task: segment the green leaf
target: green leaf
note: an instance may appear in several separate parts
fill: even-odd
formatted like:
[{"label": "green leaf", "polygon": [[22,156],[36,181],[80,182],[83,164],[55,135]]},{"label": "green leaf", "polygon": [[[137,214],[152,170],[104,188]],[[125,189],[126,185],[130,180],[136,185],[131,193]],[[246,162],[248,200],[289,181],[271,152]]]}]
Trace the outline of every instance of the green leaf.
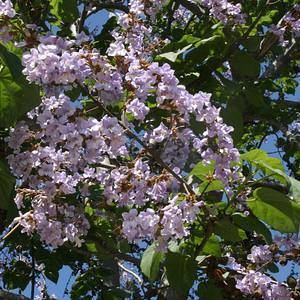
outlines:
[{"label": "green leaf", "polygon": [[268,156],[266,152],[262,150],[258,149],[257,149],[250,151],[241,155],[241,159],[244,160],[248,161],[253,165],[259,169],[261,169],[266,175],[270,175],[280,181],[284,183],[286,183],[284,168],[280,160],[280,159],[275,158]]},{"label": "green leaf", "polygon": [[224,184],[219,180],[207,181],[207,180],[203,182],[199,185],[198,192],[200,193],[204,192],[219,191],[224,189]]},{"label": "green leaf", "polygon": [[221,237],[226,241],[230,241],[235,242],[241,241],[248,238],[245,233],[245,232],[237,227],[231,222],[229,218],[224,218],[221,220],[217,221],[215,225],[214,232]]},{"label": "green leaf", "polygon": [[1,44],[0,45],[0,56],[2,60],[9,70],[14,81],[24,80],[24,76],[22,72],[23,69],[22,64],[18,56],[12,52],[7,49],[6,47]]},{"label": "green leaf", "polygon": [[230,64],[233,76],[237,79],[255,79],[259,76],[260,72],[260,63],[249,54],[245,52],[241,51],[238,51],[233,57],[230,61]]},{"label": "green leaf", "polygon": [[55,268],[47,268],[46,266],[45,274],[50,280],[56,284],[57,284],[59,277],[59,270]]},{"label": "green leaf", "polygon": [[243,45],[248,51],[255,52],[260,49],[259,48],[259,47],[262,40],[262,37],[258,36],[251,36],[246,39],[246,40],[242,42]]},{"label": "green leaf", "polygon": [[79,17],[79,13],[76,0],[51,0],[50,4],[52,8],[51,8],[50,12],[56,17],[59,22],[68,23],[72,23]]},{"label": "green leaf", "polygon": [[222,116],[226,124],[231,125],[234,129],[233,133],[231,134],[235,143],[240,141],[241,137],[243,136],[244,128],[244,121],[242,112],[236,104],[231,103],[227,105],[226,109],[222,110]]},{"label": "green leaf", "polygon": [[295,178],[289,177],[288,176],[289,188],[290,194],[292,197],[295,202],[300,203],[300,181],[296,180]]},{"label": "green leaf", "polygon": [[20,288],[21,290],[25,290],[26,286],[27,286],[31,279],[31,269],[25,262],[21,261],[14,261],[11,267],[10,268],[5,270],[3,274],[3,279],[5,286],[9,289],[13,289]]},{"label": "green leaf", "polygon": [[208,164],[206,165],[201,162],[199,162],[193,169],[190,173],[190,175],[193,175],[197,177],[203,181],[206,181],[207,179],[207,177],[211,177],[214,173],[214,164]]},{"label": "green leaf", "polygon": [[299,208],[296,203],[293,203],[288,197],[281,193],[272,189],[268,188],[257,188],[253,194],[255,199],[250,199],[247,203],[254,215],[269,225],[274,229],[279,231],[283,233],[289,233],[298,232],[299,226],[299,217],[297,211]]},{"label": "green leaf", "polygon": [[172,62],[175,62],[177,60],[178,56],[182,54],[192,47],[192,45],[188,45],[186,46],[182,49],[179,50],[175,52],[171,52],[163,53],[158,56],[158,58],[164,58]]},{"label": "green leaf", "polygon": [[160,265],[161,262],[164,256],[161,252],[157,251],[156,243],[153,243],[152,245],[147,248],[142,257],[141,264],[140,266],[143,273],[152,281],[156,280],[159,273]]},{"label": "green leaf", "polygon": [[182,294],[186,294],[192,286],[194,281],[198,277],[196,276],[197,266],[197,262],[190,257],[184,256],[178,253],[169,252],[166,257],[166,272],[168,280],[170,284],[178,293]]},{"label": "green leaf", "polygon": [[[278,10],[270,10],[266,15],[261,17],[258,23],[258,26],[261,25],[259,26],[263,25],[267,25],[274,24],[274,22],[276,19],[279,12]],[[262,1],[264,0],[260,0]]]},{"label": "green leaf", "polygon": [[246,85],[246,89],[244,92],[247,102],[250,107],[248,108],[252,108],[255,112],[261,111],[259,112],[267,111],[269,108],[267,104],[265,103],[264,98],[264,91],[262,90],[257,86],[253,84],[248,84]]},{"label": "green leaf", "polygon": [[39,104],[40,100],[39,90],[38,86],[30,85],[25,81],[21,83],[13,81],[12,77],[8,69],[9,68],[4,67],[0,72],[0,122],[1,126],[6,127],[10,126],[22,116],[29,111]]},{"label": "green leaf", "polygon": [[215,235],[213,234],[208,240],[203,248],[202,252],[206,254],[211,255],[218,257],[222,256],[221,255],[221,249],[220,242],[219,238]]},{"label": "green leaf", "polygon": [[279,270],[278,266],[274,263],[269,263],[271,264],[267,265],[267,269],[271,272],[274,273],[278,273],[279,271]]},{"label": "green leaf", "polygon": [[93,242],[89,242],[85,243],[86,246],[88,251],[93,253],[97,253],[98,252],[97,247],[97,245]]},{"label": "green leaf", "polygon": [[215,58],[210,55],[215,54],[216,54],[216,56],[220,54],[220,49],[223,49],[225,46],[225,42],[224,37],[218,34],[205,39],[202,39],[196,43],[195,43],[193,48],[187,53],[186,58],[187,60],[192,61],[196,63],[200,63],[207,62],[208,58],[210,57]]},{"label": "green leaf", "polygon": [[11,125],[22,116],[40,103],[40,94],[39,89],[36,85],[32,85],[27,82],[25,77],[22,73],[22,66],[20,58],[17,56],[20,54],[18,49],[13,46],[9,45],[6,47],[0,44],[0,55],[1,59],[4,64],[0,69],[0,121],[1,127],[7,127]]},{"label": "green leaf", "polygon": [[201,300],[221,300],[223,299],[222,290],[217,286],[213,280],[208,280],[207,282],[203,282],[199,284],[198,290],[198,294]]},{"label": "green leaf", "polygon": [[265,239],[267,243],[271,244],[273,240],[272,239],[272,235],[270,231],[265,224],[259,221],[258,219],[251,215],[247,216],[245,214],[241,213],[234,213],[232,216],[233,222],[238,226],[246,231],[251,232],[256,232],[257,234],[261,234]]}]

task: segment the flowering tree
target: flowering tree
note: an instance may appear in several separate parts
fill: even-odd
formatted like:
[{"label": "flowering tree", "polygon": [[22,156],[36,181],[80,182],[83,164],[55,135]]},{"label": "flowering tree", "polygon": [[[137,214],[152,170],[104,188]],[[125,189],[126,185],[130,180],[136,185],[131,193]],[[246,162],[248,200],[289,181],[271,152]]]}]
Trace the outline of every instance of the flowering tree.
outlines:
[{"label": "flowering tree", "polygon": [[[298,235],[300,220],[300,178],[299,100],[290,99],[298,87],[299,65],[300,5],[297,1],[157,0],[106,1],[64,0],[37,1],[33,0],[0,0],[0,144],[1,265],[2,296],[12,300],[25,297],[7,291],[31,287],[31,299],[51,299],[47,291],[47,281],[59,282],[59,269],[68,265],[72,270],[73,284],[68,284],[64,293],[74,299],[300,299],[300,291],[297,271],[300,255]],[[89,21],[103,11],[110,11],[101,30],[93,30]],[[276,158],[261,149],[268,138],[280,156]],[[288,265],[289,270],[285,281],[278,281],[276,276],[282,265]]]}]

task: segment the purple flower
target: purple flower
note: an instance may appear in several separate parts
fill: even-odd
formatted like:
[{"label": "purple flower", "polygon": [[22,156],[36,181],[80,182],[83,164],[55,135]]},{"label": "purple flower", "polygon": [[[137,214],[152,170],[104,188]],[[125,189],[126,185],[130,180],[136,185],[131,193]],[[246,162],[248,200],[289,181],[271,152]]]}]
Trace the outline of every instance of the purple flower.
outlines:
[{"label": "purple flower", "polygon": [[132,113],[135,119],[142,121],[143,121],[150,110],[145,104],[137,99],[133,99],[127,106],[127,111],[128,113]]},{"label": "purple flower", "polygon": [[268,245],[265,245],[261,246],[253,246],[251,249],[251,255],[250,253],[247,257],[247,259],[256,264],[260,264],[265,263],[272,260],[272,254],[270,250]]}]

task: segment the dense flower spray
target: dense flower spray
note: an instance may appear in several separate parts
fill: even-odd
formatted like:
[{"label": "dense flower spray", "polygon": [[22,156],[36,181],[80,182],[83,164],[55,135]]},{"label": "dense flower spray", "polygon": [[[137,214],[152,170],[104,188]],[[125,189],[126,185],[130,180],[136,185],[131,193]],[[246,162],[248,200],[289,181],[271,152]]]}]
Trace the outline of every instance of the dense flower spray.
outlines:
[{"label": "dense flower spray", "polygon": [[[130,212],[124,213],[123,234],[131,242],[143,239],[159,240],[161,249],[165,249],[169,240],[182,238],[190,234],[187,225],[193,222],[202,206],[203,202],[189,200],[190,195],[186,195],[180,200],[175,194],[182,189],[180,178],[191,153],[197,153],[207,165],[215,161],[215,178],[223,181],[226,186],[239,177],[232,168],[232,163],[238,161],[239,155],[233,144],[230,133],[234,129],[225,125],[219,115],[220,111],[210,103],[210,95],[205,93],[191,94],[180,84],[169,64],[160,65],[149,60],[145,50],[149,42],[150,27],[144,25],[143,16],[154,17],[161,5],[157,2],[149,3],[145,7],[143,1],[131,1],[129,14],[124,14],[119,17],[120,30],[114,32],[115,40],[108,49],[108,57],[101,56],[96,50],[78,49],[78,42],[50,35],[40,37],[38,48],[33,48],[23,55],[24,73],[29,81],[41,85],[45,93],[42,104],[28,115],[36,125],[32,128],[21,122],[12,130],[8,143],[14,153],[8,157],[11,166],[15,175],[20,178],[21,185],[16,200],[21,210],[29,197],[31,202],[32,214],[23,218],[21,223],[24,227],[23,232],[32,233],[35,229],[47,244],[56,247],[68,240],[80,245],[82,236],[86,234],[89,226],[84,214],[81,202],[70,205],[65,202],[64,198],[78,193],[82,199],[90,194],[89,187],[98,184],[103,186],[104,201],[122,207],[128,207]],[[107,106],[123,98],[126,89],[131,91],[126,103],[126,112],[139,122],[149,122],[150,109],[147,103],[150,97],[155,98],[155,106],[162,110],[174,110],[174,120],[163,121],[157,126],[146,127],[143,133],[135,133],[146,147],[163,149],[155,153],[163,164],[156,170],[150,167],[149,158],[130,152],[129,143],[132,137],[127,135],[123,125],[114,117],[105,114],[100,121],[91,117],[85,117],[80,102],[72,102],[64,93],[74,85],[85,87],[86,79],[93,83],[89,88],[99,105]],[[191,117],[207,127],[202,134],[196,134],[190,127]],[[120,157],[125,163],[129,154],[132,161],[118,167],[108,168],[104,164]],[[23,151],[23,144],[34,140],[34,148]],[[111,58],[118,62],[114,67],[110,62]],[[128,129],[134,125],[126,121]]]},{"label": "dense flower spray", "polygon": [[[37,233],[45,244],[54,249],[69,242],[80,248],[91,226],[85,213],[85,207],[95,188],[101,191],[97,204],[120,209],[123,223],[118,224],[123,236],[131,243],[138,243],[142,240],[157,241],[157,251],[167,251],[170,242],[189,238],[192,226],[202,216],[210,218],[215,212],[205,203],[196,183],[192,185],[186,175],[192,170],[191,161],[197,160],[214,168],[210,180],[218,180],[228,196],[233,195],[233,186],[242,180],[238,167],[239,153],[235,147],[231,135],[233,128],[225,124],[220,115],[221,109],[212,104],[211,94],[200,92],[193,94],[179,81],[170,65],[154,62],[151,57],[151,46],[160,39],[151,35],[156,16],[167,1],[148,1],[136,0],[129,3],[129,12],[118,15],[118,26],[112,33],[114,40],[109,46],[105,55],[94,49],[87,36],[81,32],[77,34],[77,39],[62,38],[50,33],[44,36],[37,33],[35,43],[26,46],[22,61],[24,68],[23,73],[29,82],[41,86],[42,102],[11,130],[7,142],[12,153],[7,157],[13,174],[18,178],[15,201],[19,211],[19,217],[15,219],[22,227],[22,232],[30,235]],[[255,245],[243,262],[246,268],[229,256],[226,268],[235,271],[236,288],[247,296],[258,294],[265,299],[289,299],[290,295],[286,286],[273,280],[259,269],[274,257],[269,245]],[[226,25],[243,25],[247,17],[243,14],[241,5],[228,1],[202,0],[201,4],[211,16]],[[0,16],[5,22],[1,24],[0,38],[4,43],[12,39],[8,21],[16,15],[10,1],[0,1]],[[186,24],[191,15],[179,6],[173,20]],[[283,21],[287,29],[292,23],[297,25],[292,31],[296,36],[298,23],[293,14],[287,14]],[[248,191],[243,196],[237,195],[238,207],[245,211],[244,199],[252,192]],[[96,117],[89,113],[86,102],[93,102],[93,108],[101,113]],[[121,109],[121,115],[113,114],[115,105]],[[297,131],[299,123],[291,124],[291,131]],[[78,96],[72,99],[71,92],[79,89]],[[286,244],[282,241],[276,246],[285,248]],[[274,28],[273,33],[279,36],[279,28]],[[152,117],[159,112],[159,119]]]}]

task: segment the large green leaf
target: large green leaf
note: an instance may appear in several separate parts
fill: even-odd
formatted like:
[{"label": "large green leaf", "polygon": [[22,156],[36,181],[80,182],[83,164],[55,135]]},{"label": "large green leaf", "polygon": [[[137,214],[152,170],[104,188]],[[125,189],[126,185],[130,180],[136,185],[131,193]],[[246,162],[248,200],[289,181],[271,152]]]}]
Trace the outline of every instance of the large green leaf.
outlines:
[{"label": "large green leaf", "polygon": [[50,0],[50,4],[52,8],[50,12],[56,17],[59,22],[69,23],[73,23],[79,16],[79,13],[76,0]]},{"label": "large green leaf", "polygon": [[244,160],[248,161],[257,168],[263,171],[266,175],[270,175],[280,181],[284,183],[286,183],[287,180],[285,178],[284,168],[280,160],[276,158],[271,157],[264,151],[259,149],[255,149],[255,150],[250,151],[241,155],[241,159]]},{"label": "large green leaf", "polygon": [[11,51],[12,49],[15,53],[18,49],[14,49],[11,45],[9,50],[1,44],[0,45],[0,56],[5,65],[7,66],[11,74],[13,80],[18,82],[20,79],[21,83],[24,79],[24,77],[22,73],[23,68],[21,62],[21,61],[17,55]]},{"label": "large green leaf", "polygon": [[202,252],[206,254],[211,255],[218,257],[222,256],[221,255],[221,251],[220,240],[216,235],[212,234],[212,235],[208,240],[203,248]]},{"label": "large green leaf", "polygon": [[214,164],[204,164],[201,162],[199,162],[192,170],[190,173],[190,175],[194,175],[195,176],[203,181],[206,181],[207,177],[211,177],[214,173]]},{"label": "large green leaf", "polygon": [[0,72],[0,127],[7,127],[11,125],[26,113],[32,109],[39,104],[40,98],[39,94],[39,90],[36,86],[30,85],[25,82],[21,83],[18,83],[13,80],[9,71],[7,67],[2,67],[2,69]]},{"label": "large green leaf", "polygon": [[253,150],[241,155],[241,159],[248,161],[253,165],[258,168],[262,170],[266,175],[270,175],[286,185],[287,182],[289,189],[290,194],[295,202],[300,203],[300,182],[294,178],[293,178],[284,173],[284,168],[280,159],[275,158],[268,156],[265,151],[258,149]]},{"label": "large green leaf", "polygon": [[25,77],[22,73],[22,67],[20,59],[15,53],[19,52],[17,48],[10,47],[10,50],[2,45],[0,45],[0,56],[3,64],[0,68],[0,127],[7,127],[11,125],[26,113],[39,104],[40,100],[40,94],[39,89],[36,85],[32,85],[27,82]]},{"label": "large green leaf", "polygon": [[21,290],[25,290],[26,286],[27,286],[31,279],[31,267],[27,264],[24,262],[20,260],[13,262],[12,266],[3,273],[3,280],[5,284],[8,289],[15,289],[20,288]]},{"label": "large green leaf", "polygon": [[232,216],[233,222],[238,226],[246,231],[251,232],[256,232],[257,234],[261,234],[265,239],[267,243],[271,244],[272,242],[272,235],[270,231],[265,224],[261,222],[256,218],[255,217],[250,215],[246,216],[245,214],[241,213],[234,213]]},{"label": "large green leaf", "polygon": [[184,256],[178,253],[169,252],[166,257],[166,271],[168,280],[170,284],[178,293],[182,294],[186,294],[192,286],[193,283],[196,278],[196,274],[197,266],[196,261],[190,257]]},{"label": "large green leaf", "polygon": [[161,262],[164,256],[161,252],[157,251],[155,242],[152,245],[147,248],[142,257],[141,264],[141,269],[144,274],[145,275],[152,281],[156,280],[159,273],[160,265]]},{"label": "large green leaf", "polygon": [[235,143],[240,141],[244,131],[244,124],[243,115],[241,109],[235,104],[229,103],[226,108],[227,109],[222,110],[222,116],[226,124],[231,125],[234,129],[233,133],[231,134]]},{"label": "large green leaf", "polygon": [[186,58],[187,60],[192,61],[196,63],[204,63],[202,62],[208,63],[209,58],[215,58],[211,55],[215,53],[220,55],[220,49],[223,49],[225,45],[225,41],[223,36],[222,36],[218,34],[205,39],[202,39],[196,43],[195,44],[193,48],[187,53]]},{"label": "large green leaf", "polygon": [[295,202],[300,203],[300,181],[296,180],[295,178],[289,177],[287,179],[289,183],[290,190],[290,194],[292,197]]},{"label": "large green leaf", "polygon": [[247,203],[254,215],[269,225],[274,229],[279,231],[283,233],[289,233],[298,232],[299,226],[299,218],[298,214],[300,209],[299,205],[293,202],[285,195],[279,192],[269,188],[259,188],[254,191],[254,198],[247,201]]}]

